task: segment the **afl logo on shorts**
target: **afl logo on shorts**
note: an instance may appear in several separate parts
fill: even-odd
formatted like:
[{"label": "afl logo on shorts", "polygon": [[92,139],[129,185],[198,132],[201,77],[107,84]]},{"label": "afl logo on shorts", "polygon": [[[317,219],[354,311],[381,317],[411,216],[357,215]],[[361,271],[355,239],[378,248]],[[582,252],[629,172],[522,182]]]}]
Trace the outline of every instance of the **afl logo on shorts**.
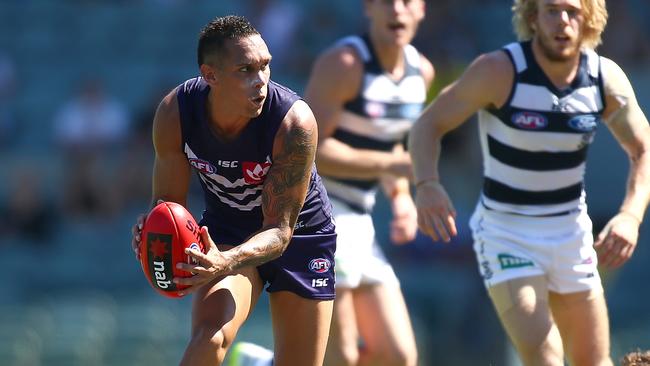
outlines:
[{"label": "afl logo on shorts", "polygon": [[534,130],[541,129],[547,126],[548,122],[546,118],[542,115],[538,113],[530,112],[526,111],[517,113],[512,116],[512,122],[518,127],[523,129]]},{"label": "afl logo on shorts", "polygon": [[328,272],[331,266],[331,262],[327,259],[323,258],[318,258],[311,260],[309,264],[309,268],[312,272],[319,273],[324,273]]},{"label": "afl logo on shorts", "polygon": [[583,132],[588,132],[592,131],[596,128],[597,124],[597,116],[591,115],[581,115],[574,117],[568,121],[568,124],[572,129]]}]

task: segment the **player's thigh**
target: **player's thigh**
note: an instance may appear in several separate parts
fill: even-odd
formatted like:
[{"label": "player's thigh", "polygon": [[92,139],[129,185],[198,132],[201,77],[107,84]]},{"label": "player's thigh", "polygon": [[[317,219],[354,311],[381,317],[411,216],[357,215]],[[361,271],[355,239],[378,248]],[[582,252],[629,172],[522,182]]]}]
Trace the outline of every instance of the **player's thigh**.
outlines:
[{"label": "player's thigh", "polygon": [[360,334],[368,351],[374,353],[385,353],[387,358],[397,355],[402,355],[408,358],[413,358],[416,352],[416,347],[411,322],[401,289],[397,283],[386,284],[378,283],[374,284],[363,285],[354,290],[355,313]]},{"label": "player's thigh", "polygon": [[333,306],[333,300],[324,300],[308,299],[288,291],[278,291],[270,294],[270,302],[274,333],[275,366],[293,366],[297,365],[312,366],[320,366],[323,362],[329,332]]},{"label": "player's thigh", "polygon": [[501,321],[508,334],[517,346],[531,346],[544,343],[546,338],[552,333],[554,325],[549,306],[547,282],[544,276],[531,276],[508,280],[489,287],[488,292]]},{"label": "player's thigh", "polygon": [[604,295],[601,288],[586,291],[564,294],[550,292],[549,299],[553,315],[562,336],[567,356],[573,365],[607,365],[611,364],[609,360],[610,347],[608,314]]},{"label": "player's thigh", "polygon": [[332,318],[330,332],[330,338],[329,343],[352,344],[356,349],[358,340],[357,321],[355,311],[353,294],[351,289],[341,288],[336,288],[336,300],[334,301]]},{"label": "player's thigh", "polygon": [[344,288],[336,287],[336,298],[334,302],[327,349],[324,364],[333,366],[352,363],[355,363],[358,358],[358,334],[353,295],[352,290],[348,288]]},{"label": "player's thigh", "polygon": [[209,337],[218,333],[222,333],[225,348],[232,343],[237,332],[253,309],[261,293],[263,284],[255,267],[247,267],[239,270],[233,274],[216,280],[200,289],[194,294],[192,310],[192,337]]}]

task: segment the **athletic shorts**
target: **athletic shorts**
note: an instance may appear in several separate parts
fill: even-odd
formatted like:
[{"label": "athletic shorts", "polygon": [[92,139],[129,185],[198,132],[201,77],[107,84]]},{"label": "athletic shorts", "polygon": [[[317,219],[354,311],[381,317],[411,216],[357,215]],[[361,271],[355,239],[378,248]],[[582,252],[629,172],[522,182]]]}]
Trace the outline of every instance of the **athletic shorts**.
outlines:
[{"label": "athletic shorts", "polygon": [[374,284],[400,285],[392,267],[386,259],[375,237],[375,231],[371,215],[367,213],[361,213],[354,210],[341,201],[330,196],[330,200],[333,206],[333,212],[338,238],[336,254],[336,286],[340,288],[356,288],[362,285]]},{"label": "athletic shorts", "polygon": [[333,223],[329,227],[314,234],[304,235],[294,235],[282,256],[262,265],[258,266],[258,271],[264,283],[268,285],[265,290],[271,293],[281,291],[289,291],[307,299],[326,300],[333,300],[335,296],[335,287],[334,256],[337,244],[337,236]]},{"label": "athletic shorts", "polygon": [[559,293],[570,293],[602,288],[600,277],[597,268],[597,256],[593,246],[592,223],[585,210],[560,216],[542,217],[534,217],[504,213],[488,210],[480,202],[470,220],[470,225],[474,239],[474,250],[476,254],[480,272],[487,288],[502,282],[530,276],[545,276],[548,282],[549,290]]}]

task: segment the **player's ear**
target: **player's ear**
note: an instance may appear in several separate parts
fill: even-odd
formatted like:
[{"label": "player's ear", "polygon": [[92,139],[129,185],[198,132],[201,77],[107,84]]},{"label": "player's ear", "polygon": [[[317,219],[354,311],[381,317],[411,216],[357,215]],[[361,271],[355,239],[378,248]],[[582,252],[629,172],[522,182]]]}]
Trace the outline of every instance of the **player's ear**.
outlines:
[{"label": "player's ear", "polygon": [[215,69],[211,66],[207,64],[201,64],[200,67],[200,71],[202,76],[209,84],[211,83],[215,83],[217,80]]}]

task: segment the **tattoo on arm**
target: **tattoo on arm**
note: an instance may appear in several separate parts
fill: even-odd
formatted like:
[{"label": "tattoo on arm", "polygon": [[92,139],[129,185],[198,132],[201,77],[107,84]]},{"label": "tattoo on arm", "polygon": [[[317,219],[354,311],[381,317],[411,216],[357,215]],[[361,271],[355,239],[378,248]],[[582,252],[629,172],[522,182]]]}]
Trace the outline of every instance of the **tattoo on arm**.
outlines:
[{"label": "tattoo on arm", "polygon": [[246,241],[256,243],[252,246],[242,245],[235,248],[233,254],[238,267],[263,264],[280,256],[284,251],[290,240],[299,213],[303,205],[307,191],[316,148],[314,125],[310,130],[300,126],[294,126],[278,138],[279,151],[274,158],[273,164],[265,180],[262,196],[262,209],[265,223],[261,230]]}]

